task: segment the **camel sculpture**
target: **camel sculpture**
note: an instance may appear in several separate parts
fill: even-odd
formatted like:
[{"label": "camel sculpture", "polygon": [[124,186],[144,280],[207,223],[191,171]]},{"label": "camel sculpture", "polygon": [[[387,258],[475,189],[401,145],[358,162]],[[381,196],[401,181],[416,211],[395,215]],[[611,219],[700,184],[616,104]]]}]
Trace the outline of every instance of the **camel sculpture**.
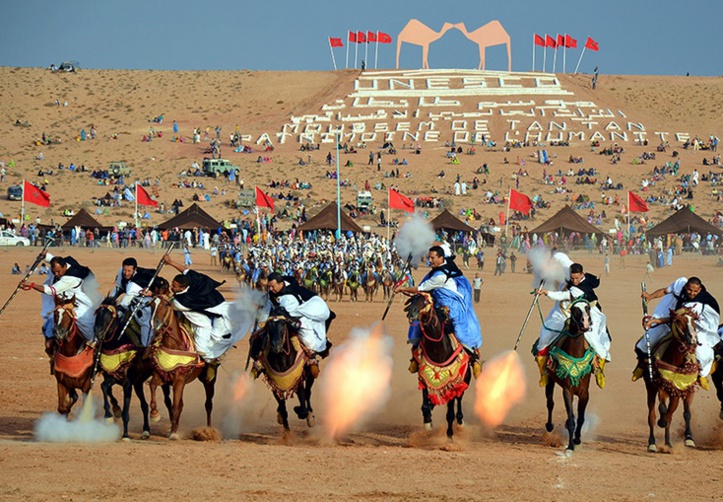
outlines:
[{"label": "camel sculpture", "polygon": [[454,25],[465,37],[478,45],[480,56],[480,63],[478,69],[485,70],[485,48],[503,44],[507,45],[508,65],[508,71],[511,71],[511,48],[510,37],[498,20],[494,20],[471,32],[468,32],[463,22]]},{"label": "camel sculpture", "polygon": [[445,23],[439,33],[433,30],[416,19],[411,19],[398,35],[397,40],[396,67],[398,70],[401,47],[403,42],[414,45],[422,46],[422,69],[429,69],[428,58],[429,45],[443,36],[446,32],[455,26],[450,23]]}]

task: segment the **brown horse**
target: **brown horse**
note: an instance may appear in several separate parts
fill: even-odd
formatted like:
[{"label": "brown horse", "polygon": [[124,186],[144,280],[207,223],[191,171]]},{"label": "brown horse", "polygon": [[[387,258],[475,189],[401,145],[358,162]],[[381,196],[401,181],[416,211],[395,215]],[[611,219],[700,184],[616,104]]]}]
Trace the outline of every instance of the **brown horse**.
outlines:
[{"label": "brown horse", "polygon": [[53,359],[53,367],[57,383],[58,397],[58,413],[67,416],[78,398],[76,390],[80,390],[85,396],[91,390],[93,367],[95,351],[92,347],[88,346],[78,328],[75,307],[75,296],[69,299],[64,299],[55,295],[55,308],[53,312],[54,325],[53,329],[55,344]]},{"label": "brown horse", "polygon": [[351,302],[358,302],[358,290],[361,284],[360,275],[357,270],[353,270],[350,274],[346,282],[349,289],[350,299]]},{"label": "brown horse", "polygon": [[365,298],[367,302],[374,302],[374,297],[377,291],[378,285],[377,276],[373,268],[370,263],[362,276],[362,285],[364,289],[365,294]]},{"label": "brown horse", "polygon": [[[175,313],[167,290],[154,297],[153,304],[153,325],[155,334],[147,351],[154,369],[151,381],[151,419],[157,422],[159,415],[156,402],[155,391],[158,386],[162,386],[164,401],[171,419],[171,427],[168,438],[179,439],[178,429],[183,408],[183,393],[185,385],[198,378],[203,383],[205,391],[205,406],[207,417],[207,426],[211,427],[211,419],[215,386],[217,365],[208,365],[203,362],[195,349],[190,326],[180,322]],[[171,386],[173,390],[173,399],[171,402],[170,393]]]},{"label": "brown horse", "polygon": [[[410,324],[418,323],[421,333],[419,348],[414,351],[414,357],[418,365],[419,386],[423,395],[422,411],[425,429],[432,430],[432,411],[435,405],[447,405],[447,429],[446,433],[449,438],[453,438],[453,426],[455,418],[459,426],[463,425],[462,399],[471,379],[469,356],[451,332],[451,326],[446,309],[435,309],[431,294],[422,292],[414,295],[407,301],[405,309]],[[455,402],[458,408],[455,414]]]},{"label": "brown horse", "polygon": [[[718,417],[723,421],[723,343],[719,343],[716,347],[716,358],[717,362],[714,370],[711,374],[711,379],[713,382],[716,389],[716,394],[718,399],[721,404],[721,409]],[[719,327],[719,334],[720,332],[721,327]]]},{"label": "brown horse", "polygon": [[334,272],[332,278],[332,289],[336,298],[336,302],[341,302],[343,298],[345,285],[346,282],[344,278],[344,274],[339,266]]},{"label": "brown horse", "polygon": [[689,308],[684,307],[670,313],[670,334],[662,339],[655,347],[652,354],[653,376],[651,381],[648,370],[644,374],[647,393],[649,435],[648,452],[657,452],[654,429],[656,415],[655,410],[656,398],[659,403],[658,410],[660,416],[657,425],[665,430],[665,446],[670,447],[670,428],[673,415],[682,398],[684,409],[685,431],[685,446],[695,447],[690,425],[691,419],[691,407],[697,384],[700,367],[695,354],[697,343],[696,331],[694,321],[698,319],[697,314]]},{"label": "brown horse", "polygon": [[263,328],[255,332],[250,340],[252,354],[258,354],[258,360],[263,368],[263,378],[271,389],[277,402],[277,419],[279,424],[283,425],[285,431],[290,430],[286,405],[286,400],[296,394],[301,404],[293,408],[299,419],[306,420],[308,426],[313,427],[315,423],[311,401],[311,390],[315,377],[308,355],[300,343],[298,333],[300,325],[298,320],[294,318],[282,307],[276,307],[271,312]]},{"label": "brown horse", "polygon": [[380,275],[382,277],[381,282],[383,289],[383,297],[385,301],[390,297],[393,286],[395,282],[395,278],[390,270],[384,269]]},{"label": "brown horse", "polygon": [[[142,439],[150,438],[149,413],[149,407],[145,397],[143,384],[152,375],[152,367],[149,359],[143,359],[144,350],[140,345],[139,340],[132,340],[131,331],[135,326],[131,325],[121,336],[121,331],[126,321],[115,305],[115,298],[109,297],[104,300],[96,311],[94,328],[96,337],[102,344],[102,350],[100,358],[100,368],[104,374],[104,379],[101,385],[104,401],[105,420],[112,421],[114,415],[122,417],[123,425],[123,440],[129,440],[128,427],[130,415],[130,403],[133,390],[139,400],[143,418],[143,426]],[[123,406],[121,411],[111,389],[114,384],[120,384],[123,389]],[[111,404],[113,409],[111,414]]]},{"label": "brown horse", "polygon": [[329,295],[332,289],[333,273],[331,269],[328,269],[323,272],[319,274],[318,281],[318,294],[327,302]]},{"label": "brown horse", "polygon": [[[566,454],[570,455],[574,450],[575,445],[581,445],[581,433],[585,418],[585,412],[589,399],[589,386],[595,355],[594,351],[585,339],[584,334],[591,329],[590,306],[586,300],[579,299],[571,303],[570,310],[570,316],[558,338],[550,347],[549,369],[550,377],[545,389],[548,413],[548,419],[546,425],[546,430],[551,433],[554,427],[552,420],[552,415],[554,407],[554,389],[556,384],[561,387],[567,415],[566,426],[569,438]],[[577,421],[574,413],[573,404],[574,397],[578,398],[577,411]]]}]

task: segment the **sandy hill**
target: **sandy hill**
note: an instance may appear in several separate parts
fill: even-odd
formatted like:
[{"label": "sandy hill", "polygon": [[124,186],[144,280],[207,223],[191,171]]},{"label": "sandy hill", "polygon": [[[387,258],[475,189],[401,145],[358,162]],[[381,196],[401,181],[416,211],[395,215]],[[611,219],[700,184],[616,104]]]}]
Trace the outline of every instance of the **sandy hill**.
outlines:
[{"label": "sandy hill", "polygon": [[[110,70],[82,70],[74,74],[55,74],[44,69],[0,68],[0,161],[14,161],[16,168],[10,168],[2,189],[25,178],[34,181],[48,180],[53,204],[50,209],[27,205],[26,210],[33,219],[63,221],[62,209],[84,207],[94,213],[93,199],[104,195],[114,187],[101,186],[87,174],[57,170],[58,163],[84,165],[90,170],[107,168],[108,162],[123,159],[133,168],[132,178],[158,180],[158,198],[168,208],[175,198],[189,204],[194,193],[211,195],[211,201],[202,203],[209,213],[222,220],[239,214],[229,206],[235,200],[238,186],[231,181],[202,178],[205,189],[178,188],[179,172],[203,158],[208,141],[193,145],[189,140],[196,126],[213,138],[216,125],[222,127],[223,155],[241,168],[246,187],[267,186],[271,180],[297,180],[311,182],[312,189],[295,192],[312,213],[321,202],[335,198],[336,182],[327,178],[325,158],[334,145],[324,142],[320,151],[300,152],[298,134],[279,145],[276,134],[295,119],[324,114],[336,105],[347,107],[331,113],[332,125],[344,114],[350,113],[356,82],[369,75],[350,70],[335,72],[182,72]],[[626,149],[619,164],[611,165],[609,157],[590,151],[589,141],[572,141],[569,147],[546,147],[554,163],[546,172],[595,167],[603,180],[608,175],[639,193],[641,179],[649,177],[653,168],[672,160],[672,148],[643,165],[634,165],[632,160],[659,144],[655,132],[668,131],[671,146],[680,153],[681,175],[720,169],[703,166],[702,161],[715,155],[708,151],[683,150],[674,135],[677,131],[707,139],[711,134],[721,135],[723,120],[718,112],[723,106],[723,78],[601,76],[596,89],[591,90],[589,75],[558,75],[559,85],[566,91],[565,101],[592,102],[601,110],[610,110],[621,125],[627,120],[644,124],[651,144],[638,147],[633,140],[620,144]],[[342,177],[351,183],[342,189],[342,202],[350,203],[368,179],[372,186],[379,182],[397,185],[402,193],[425,196],[437,191],[455,211],[473,206],[486,219],[497,216],[504,206],[483,204],[480,189],[460,198],[449,195],[457,173],[470,184],[479,165],[489,164],[491,173],[485,176],[487,187],[505,194],[514,183],[510,175],[518,169],[515,158],[525,159],[529,178],[522,179],[520,190],[530,195],[539,194],[553,206],[540,212],[532,227],[561,207],[567,195],[553,192],[554,187],[542,184],[542,166],[532,159],[533,147],[501,151],[507,122],[497,114],[490,119],[488,136],[497,141],[497,148],[479,149],[475,156],[460,155],[460,165],[452,165],[445,155],[444,141],[452,137],[442,131],[438,142],[424,142],[421,156],[400,150],[396,156],[385,156],[381,172],[366,166],[369,152],[382,146],[382,134],[358,153],[342,156],[342,164],[351,159],[355,167],[343,168]],[[228,147],[229,135],[237,129],[254,145],[266,132],[277,147],[271,153],[237,154]],[[695,211],[710,220],[718,206],[707,182],[695,191]],[[132,220],[132,203],[96,216],[103,224]],[[402,175],[409,170],[412,178],[384,179],[393,157],[408,158],[409,167],[399,166]],[[601,201],[599,186],[571,185],[568,198],[583,192],[596,202]],[[1,198],[0,211],[7,216],[17,216],[20,204]],[[456,112],[474,114],[479,99],[463,99]],[[654,221],[664,218],[671,209],[652,204],[650,216]],[[655,194],[675,188],[676,182],[670,177],[650,190]],[[37,146],[34,141],[44,134],[63,140],[60,144]],[[93,125],[99,134],[95,140],[75,141],[83,128],[88,133]],[[608,229],[620,207],[605,207],[608,217],[604,224]],[[140,140],[153,128],[164,136],[147,143]],[[372,190],[379,208],[386,204],[386,192]],[[157,224],[170,216],[154,212],[147,224]],[[185,142],[172,142],[174,119]],[[567,163],[568,156],[583,157],[583,165]],[[53,176],[38,177],[38,169],[53,169]],[[311,155],[312,165],[301,166],[298,161]],[[269,155],[269,163],[256,163],[258,155]],[[625,190],[608,194],[625,200]],[[149,122],[160,114],[165,118],[162,124]],[[399,134],[394,140],[397,147],[412,141],[402,141]],[[443,168],[447,175],[443,180],[435,176]],[[610,146],[614,141],[605,139],[600,146]],[[514,100],[531,99],[523,94]],[[14,125],[18,120],[29,127]],[[371,218],[361,223],[373,225]]]}]

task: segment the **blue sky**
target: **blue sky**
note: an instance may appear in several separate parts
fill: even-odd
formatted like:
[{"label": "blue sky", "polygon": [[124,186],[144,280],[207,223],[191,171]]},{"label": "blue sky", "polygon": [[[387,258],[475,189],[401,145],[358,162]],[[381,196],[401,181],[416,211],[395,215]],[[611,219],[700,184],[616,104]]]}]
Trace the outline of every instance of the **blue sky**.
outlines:
[{"label": "blue sky", "polygon": [[[327,36],[346,38],[346,30],[381,31],[393,36],[393,44],[379,46],[379,68],[391,68],[395,66],[396,34],[414,17],[438,32],[444,22],[464,22],[469,32],[497,18],[511,36],[513,71],[529,71],[532,67],[532,34],[569,33],[582,48],[587,35],[599,42],[600,52],[586,51],[579,71],[589,73],[598,65],[601,73],[615,74],[723,76],[723,45],[720,41],[723,0],[611,0],[595,2],[587,0],[446,0],[366,0],[359,2],[320,0],[280,0],[250,2],[246,0],[22,0],[2,0],[3,28],[0,32],[0,66],[46,67],[69,59],[79,61],[82,68],[110,69],[115,68],[173,70],[331,70],[332,65]],[[454,29],[431,46],[429,60],[431,68],[475,68],[478,61],[477,47]],[[400,64],[404,69],[421,67],[421,48],[403,45]],[[504,46],[487,49],[487,69],[504,70],[507,66]],[[580,49],[567,51],[567,72],[573,70],[580,54]],[[346,47],[334,50],[338,67],[345,67]],[[369,46],[368,67],[373,67],[373,45]],[[537,51],[537,69],[541,69],[542,49]],[[547,70],[551,70],[552,50],[548,49]],[[557,71],[563,69],[558,54]],[[353,64],[353,45],[349,51]]]}]

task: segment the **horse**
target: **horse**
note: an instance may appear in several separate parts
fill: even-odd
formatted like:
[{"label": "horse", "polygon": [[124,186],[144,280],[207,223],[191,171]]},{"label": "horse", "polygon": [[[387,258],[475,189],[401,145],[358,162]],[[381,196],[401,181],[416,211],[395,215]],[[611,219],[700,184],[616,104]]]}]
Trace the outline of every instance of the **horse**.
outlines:
[{"label": "horse", "polygon": [[413,351],[414,358],[418,365],[418,373],[419,387],[422,391],[422,411],[425,430],[432,430],[432,411],[435,406],[447,405],[446,419],[447,423],[446,436],[451,439],[453,435],[453,426],[456,419],[458,425],[463,426],[462,399],[471,379],[470,357],[451,331],[451,323],[448,317],[448,308],[435,308],[431,295],[425,292],[420,292],[407,299],[405,309],[410,324],[418,321],[421,333],[419,348]]},{"label": "horse", "polygon": [[58,414],[67,416],[78,398],[76,390],[80,390],[85,396],[91,390],[95,355],[95,349],[88,344],[80,332],[77,323],[75,308],[75,295],[68,299],[64,299],[56,295],[54,298],[55,306],[53,313],[55,349],[53,353],[53,372],[57,381],[58,399]]},{"label": "horse", "polygon": [[317,267],[311,267],[304,273],[301,284],[306,288],[314,292],[319,292],[318,286],[319,286],[318,282],[319,276]]},{"label": "horse", "polygon": [[323,297],[325,301],[327,301],[331,290],[332,285],[333,273],[331,269],[327,269],[319,275],[318,286],[319,295]]},{"label": "horse", "polygon": [[[716,394],[718,399],[721,404],[721,409],[718,417],[723,421],[723,348],[723,344],[718,344],[716,352],[716,362],[714,371],[711,374],[711,379],[716,389]],[[719,326],[719,333],[721,332]]]},{"label": "horse", "polygon": [[332,290],[336,297],[336,302],[341,302],[343,298],[344,292],[345,282],[344,275],[340,267],[334,271],[332,278]]},{"label": "horse", "polygon": [[652,353],[653,376],[652,381],[647,370],[644,374],[647,394],[649,434],[648,445],[648,452],[656,452],[657,448],[654,434],[656,397],[658,402],[658,411],[660,415],[657,425],[665,430],[665,445],[670,448],[670,427],[674,413],[682,398],[684,409],[685,431],[685,446],[695,447],[690,425],[691,419],[691,407],[698,380],[700,367],[695,354],[697,343],[696,329],[693,322],[699,318],[691,308],[683,307],[670,312],[671,333],[658,343]]},{"label": "horse", "polygon": [[[143,416],[143,430],[141,438],[146,440],[150,437],[149,414],[149,407],[145,397],[143,383],[152,375],[152,367],[149,360],[142,357],[144,352],[138,339],[141,333],[132,333],[135,326],[131,325],[121,336],[121,331],[126,322],[116,306],[114,297],[106,297],[96,311],[94,329],[95,335],[102,345],[100,360],[100,369],[104,372],[104,377],[101,387],[103,393],[105,417],[107,421],[112,421],[114,415],[118,416],[119,409],[117,400],[113,396],[111,389],[114,384],[120,384],[123,389],[123,407],[120,415],[123,421],[123,440],[129,440],[128,430],[130,403],[133,390],[138,398]],[[111,404],[113,409],[111,413]]]},{"label": "horse", "polygon": [[315,421],[311,400],[311,390],[315,379],[318,374],[318,366],[314,365],[316,375],[312,367],[309,355],[300,342],[298,332],[301,324],[282,307],[274,307],[264,326],[253,334],[250,340],[252,351],[258,353],[258,360],[263,368],[263,378],[272,391],[277,402],[277,420],[286,432],[290,430],[286,405],[286,400],[297,394],[300,404],[293,409],[300,420],[306,420],[308,427],[314,427]]},{"label": "horse", "polygon": [[383,289],[383,296],[384,300],[388,299],[390,296],[395,282],[395,278],[390,270],[385,270],[382,274],[382,278],[381,282]]},{"label": "horse", "polygon": [[[560,334],[550,347],[548,368],[550,375],[545,391],[547,403],[548,417],[546,425],[546,430],[551,433],[554,427],[552,420],[552,415],[554,407],[554,393],[555,385],[559,385],[562,391],[567,416],[566,425],[569,438],[566,454],[571,455],[574,451],[575,445],[581,445],[581,433],[585,418],[585,412],[589,399],[589,387],[595,353],[586,340],[584,334],[591,329],[592,325],[589,301],[582,299],[577,299],[570,304],[570,316]],[[573,404],[574,397],[578,398],[577,409],[577,421],[574,413]]]},{"label": "horse", "polygon": [[353,302],[358,302],[358,289],[361,283],[360,279],[360,275],[358,271],[355,270],[351,272],[347,281],[347,286],[349,287],[350,301]]},{"label": "horse", "polygon": [[[203,383],[205,391],[205,408],[207,416],[207,426],[211,428],[211,420],[217,370],[218,365],[205,364],[196,351],[190,326],[186,323],[182,323],[175,314],[167,288],[167,281],[157,278],[165,284],[153,300],[153,325],[155,334],[147,350],[147,354],[153,367],[153,374],[151,380],[151,419],[158,422],[159,416],[155,395],[156,388],[160,385],[163,391],[165,404],[171,417],[170,439],[179,439],[178,429],[183,408],[183,393],[185,385],[198,378]],[[171,386],[174,392],[172,402],[170,395]]]},{"label": "horse", "polygon": [[377,280],[377,276],[372,266],[368,266],[366,270],[362,276],[362,285],[364,289],[366,301],[369,302],[373,302],[374,296],[376,293],[378,287]]}]

